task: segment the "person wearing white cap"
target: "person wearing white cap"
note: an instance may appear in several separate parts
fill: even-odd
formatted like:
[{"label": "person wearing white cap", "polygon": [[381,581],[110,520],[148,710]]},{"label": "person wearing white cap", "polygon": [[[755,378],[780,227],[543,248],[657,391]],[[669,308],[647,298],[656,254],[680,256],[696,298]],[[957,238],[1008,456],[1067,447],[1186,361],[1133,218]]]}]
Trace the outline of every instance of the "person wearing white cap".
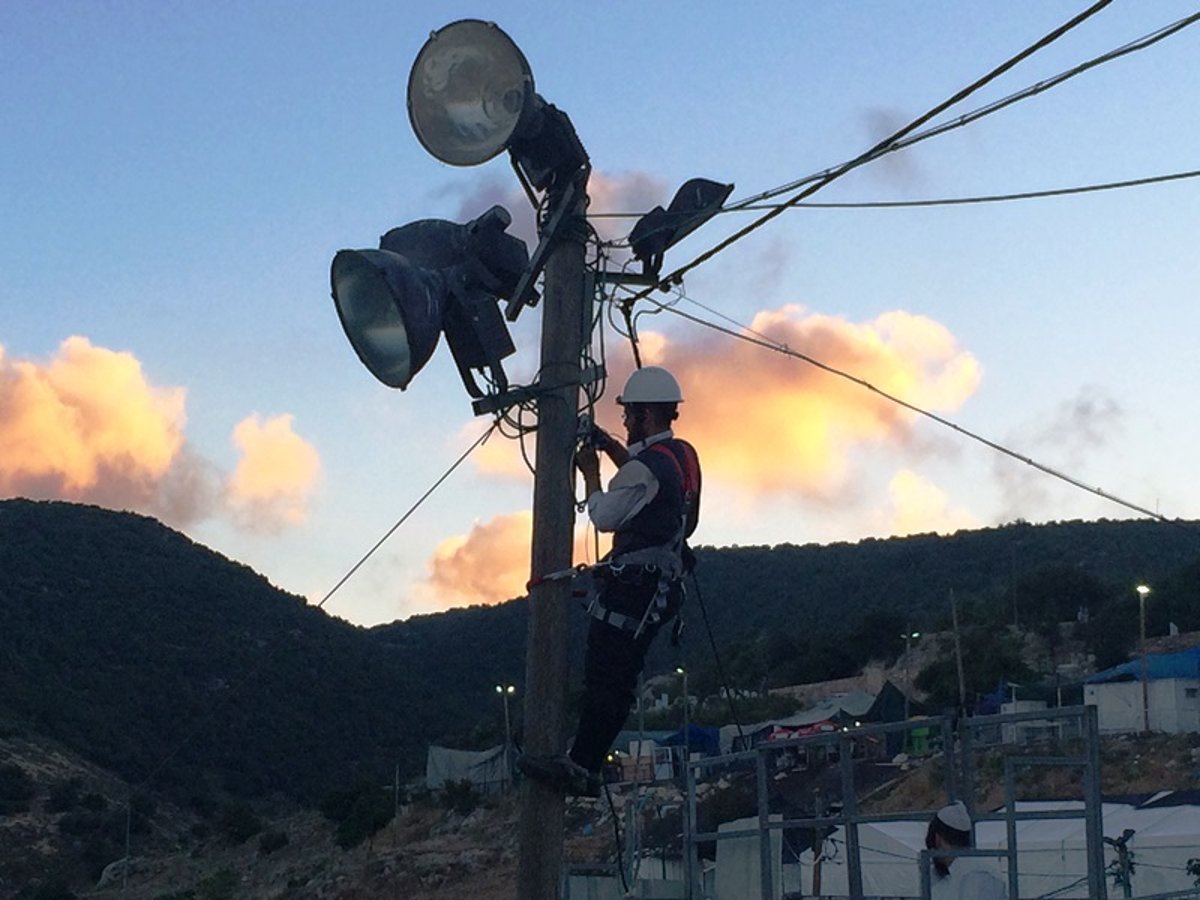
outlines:
[{"label": "person wearing white cap", "polygon": [[[933,857],[933,878],[931,893],[932,900],[1007,900],[1007,889],[1005,883],[998,875],[988,859],[979,857],[937,856]],[[964,804],[959,800],[940,809],[931,820],[926,834],[926,846],[930,851],[967,849],[972,846],[972,822]]]}]

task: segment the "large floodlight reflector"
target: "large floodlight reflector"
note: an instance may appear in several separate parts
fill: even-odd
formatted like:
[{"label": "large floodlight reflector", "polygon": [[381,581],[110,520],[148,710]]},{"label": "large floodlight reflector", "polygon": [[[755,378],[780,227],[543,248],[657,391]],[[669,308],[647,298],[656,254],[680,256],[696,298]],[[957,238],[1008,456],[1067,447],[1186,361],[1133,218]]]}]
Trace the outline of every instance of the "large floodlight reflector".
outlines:
[{"label": "large floodlight reflector", "polygon": [[408,113],[414,132],[427,151],[442,162],[462,166],[478,165],[505,150],[533,93],[533,77],[527,60],[512,39],[494,23],[465,18],[433,32],[418,54],[410,73],[407,92]]}]

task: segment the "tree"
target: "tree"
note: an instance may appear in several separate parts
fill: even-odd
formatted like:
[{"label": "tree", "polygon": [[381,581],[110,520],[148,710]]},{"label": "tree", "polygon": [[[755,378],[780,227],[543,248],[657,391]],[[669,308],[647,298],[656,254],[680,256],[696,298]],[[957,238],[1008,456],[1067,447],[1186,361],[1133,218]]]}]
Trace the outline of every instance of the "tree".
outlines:
[{"label": "tree", "polygon": [[34,781],[22,767],[14,763],[0,765],[0,815],[9,815],[29,811],[30,802],[35,793]]}]

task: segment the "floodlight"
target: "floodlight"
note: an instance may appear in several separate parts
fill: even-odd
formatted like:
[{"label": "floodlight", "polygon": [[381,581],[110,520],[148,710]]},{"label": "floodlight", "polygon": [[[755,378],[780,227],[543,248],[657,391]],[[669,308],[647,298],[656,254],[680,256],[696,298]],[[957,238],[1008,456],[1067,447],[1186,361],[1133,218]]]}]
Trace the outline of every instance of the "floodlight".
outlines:
[{"label": "floodlight", "polygon": [[469,166],[485,162],[505,150],[533,96],[533,79],[529,64],[513,40],[494,23],[465,18],[433,32],[417,56],[410,73],[407,92],[408,113],[415,133],[424,148],[438,160],[452,165]]},{"label": "floodlight", "polygon": [[511,298],[529,259],[524,241],[506,233],[512,216],[497,205],[471,223],[458,224],[442,220],[422,220],[391,230],[380,239],[379,250],[339,250],[331,267],[332,294],[344,331],[364,366],[387,386],[404,390],[433,354],[440,334],[444,332],[465,386],[474,398],[483,396],[471,370],[487,370],[493,385],[501,391],[507,387],[501,360],[516,351],[497,305],[498,298]]},{"label": "floodlight", "polygon": [[634,257],[643,262],[644,273],[656,275],[661,268],[664,251],[685,237],[717,213],[734,188],[733,184],[724,184],[701,178],[695,178],[686,182],[677,192],[667,209],[657,206],[638,221],[628,237]]}]

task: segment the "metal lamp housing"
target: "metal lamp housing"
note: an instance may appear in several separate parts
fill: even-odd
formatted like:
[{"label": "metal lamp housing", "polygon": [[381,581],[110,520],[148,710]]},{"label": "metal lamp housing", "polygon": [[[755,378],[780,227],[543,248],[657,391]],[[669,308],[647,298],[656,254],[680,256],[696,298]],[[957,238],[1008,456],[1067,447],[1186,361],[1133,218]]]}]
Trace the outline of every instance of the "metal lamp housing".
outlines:
[{"label": "metal lamp housing", "polygon": [[510,298],[529,260],[525,242],[506,233],[512,217],[498,205],[466,225],[442,220],[423,220],[390,230],[380,240],[380,250],[341,250],[335,255],[331,270],[332,295],[343,329],[364,366],[385,385],[403,390],[431,357],[444,331],[464,383],[473,397],[483,396],[470,371],[487,368],[495,385],[506,386],[501,360],[516,351],[497,305],[498,298]]},{"label": "metal lamp housing", "polygon": [[533,96],[533,77],[529,64],[516,43],[494,23],[464,18],[433,32],[418,54],[410,72],[407,93],[408,112],[414,132],[424,148],[439,161],[458,166],[473,166],[487,161],[507,148]]}]

